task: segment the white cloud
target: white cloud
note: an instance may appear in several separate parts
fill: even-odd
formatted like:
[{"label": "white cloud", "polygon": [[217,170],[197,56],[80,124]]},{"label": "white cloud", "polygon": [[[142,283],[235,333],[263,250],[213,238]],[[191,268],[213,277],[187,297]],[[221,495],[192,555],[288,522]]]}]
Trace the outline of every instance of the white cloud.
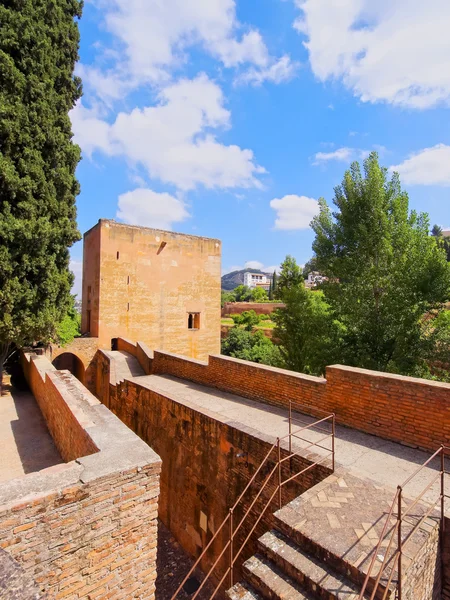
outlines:
[{"label": "white cloud", "polygon": [[120,96],[119,90],[147,83],[155,84],[168,79],[172,71],[187,62],[186,50],[198,45],[228,68],[246,64],[254,66],[264,71],[275,69],[264,78],[276,82],[284,80],[277,70],[277,60],[271,56],[259,31],[253,28],[245,28],[237,21],[235,0],[133,0],[93,0],[101,12],[105,29],[113,36],[117,49],[111,61],[111,50],[104,59],[109,59],[107,73],[101,73],[95,68],[86,70],[87,78],[99,96],[106,99]]},{"label": "white cloud", "polygon": [[[313,164],[316,165],[324,164],[331,161],[347,162],[351,162],[355,160],[363,160],[367,158],[371,151],[366,149],[343,147],[330,152],[319,152],[314,155],[314,160]],[[382,145],[373,145],[373,149],[382,157],[388,150]]]},{"label": "white cloud", "polygon": [[184,79],[161,90],[155,105],[142,108],[136,108],[129,113],[120,112],[111,125],[97,117],[79,102],[71,114],[76,141],[89,156],[96,150],[109,155],[123,156],[131,165],[144,167],[151,178],[156,178],[186,191],[200,185],[210,188],[238,188],[261,187],[258,176],[266,171],[256,164],[252,151],[235,145],[224,145],[217,141],[214,131],[230,127],[230,113],[224,106],[222,89],[202,74],[192,80]]},{"label": "white cloud", "polygon": [[351,160],[354,155],[354,149],[346,147],[343,147],[331,152],[319,152],[315,154],[315,164],[319,164],[325,162],[333,160],[346,162]]},{"label": "white cloud", "polygon": [[75,277],[73,286],[72,287],[71,293],[77,295],[79,300],[81,300],[82,290],[82,272],[83,264],[81,260],[70,259],[69,269],[71,270]]},{"label": "white cloud", "polygon": [[265,266],[262,262],[254,260],[250,260],[245,262],[243,266],[241,265],[233,265],[226,269],[223,269],[222,274],[223,275],[236,271],[246,269],[258,269],[266,273],[273,273],[274,271],[279,272],[280,270],[280,265],[275,265]]},{"label": "white cloud", "polygon": [[150,189],[143,188],[139,188],[123,194],[119,196],[118,203],[117,217],[126,223],[160,229],[171,230],[173,223],[183,221],[190,216],[183,201],[167,193],[157,193]]},{"label": "white cloud", "polygon": [[282,198],[274,199],[270,202],[270,206],[276,211],[275,229],[286,230],[294,230],[307,229],[312,219],[319,211],[319,206],[317,200],[305,196],[287,195]]},{"label": "white cloud", "polygon": [[450,102],[450,37],[447,32],[450,19],[450,2],[446,0],[435,0],[430,4],[420,0],[326,0],[294,0],[302,14],[294,25],[299,32],[307,36],[306,45],[313,73],[321,80],[340,79],[357,97],[366,102],[385,101],[395,105],[422,109]]},{"label": "white cloud", "polygon": [[266,81],[278,84],[284,82],[288,81],[294,77],[299,66],[299,64],[292,61],[288,55],[285,55],[277,61],[273,63],[268,67],[264,68],[255,68],[253,67],[236,78],[235,83],[238,84],[252,84],[256,86],[260,86]]},{"label": "white cloud", "polygon": [[400,164],[390,167],[390,170],[399,172],[403,183],[411,185],[429,185],[450,186],[450,146],[443,144],[439,144],[433,147],[426,148],[416,153],[411,154],[410,157]]}]

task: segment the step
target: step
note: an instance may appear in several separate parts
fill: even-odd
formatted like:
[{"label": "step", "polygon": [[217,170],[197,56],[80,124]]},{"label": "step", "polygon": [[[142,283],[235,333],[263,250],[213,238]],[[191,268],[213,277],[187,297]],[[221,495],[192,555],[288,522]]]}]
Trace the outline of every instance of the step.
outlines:
[{"label": "step", "polygon": [[244,582],[242,583],[237,583],[230,589],[226,592],[226,596],[231,600],[262,600],[262,598],[248,583]]},{"label": "step", "polygon": [[255,555],[245,562],[243,566],[244,579],[254,588],[259,592],[262,597],[267,600],[313,600],[314,598],[310,593],[304,590],[295,582],[277,569],[274,564],[260,555]]},{"label": "step", "polygon": [[[297,545],[277,531],[269,531],[258,540],[259,551],[270,560],[282,571],[306,589],[312,592],[315,597],[321,600],[346,600],[357,598],[361,590],[361,586],[356,585],[343,575],[334,571],[324,563],[300,549]],[[365,599],[371,596],[365,595]]]},{"label": "step", "polygon": [[[347,581],[361,589],[365,579],[365,573],[359,568],[333,552],[333,549],[326,548],[303,532],[302,529],[302,523],[298,521],[298,515],[287,505],[274,514],[274,528],[310,556],[319,561],[324,566],[334,571],[335,577],[339,574],[345,577]],[[386,588],[380,582],[375,597],[377,600],[382,599]],[[366,590],[369,594],[373,591],[374,577],[370,577]],[[386,596],[386,600],[394,597],[394,585],[391,583],[391,592]]]}]

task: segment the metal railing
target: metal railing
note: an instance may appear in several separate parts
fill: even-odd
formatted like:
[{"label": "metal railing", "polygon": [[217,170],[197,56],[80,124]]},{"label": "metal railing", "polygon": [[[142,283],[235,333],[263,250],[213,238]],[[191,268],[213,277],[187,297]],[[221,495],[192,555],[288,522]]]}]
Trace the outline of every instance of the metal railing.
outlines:
[{"label": "metal railing", "polygon": [[[335,459],[335,414],[327,414],[322,418],[297,429],[293,425],[297,418],[293,416],[293,406],[301,408],[300,404],[289,402],[289,433],[283,437],[277,438],[259,466],[198,558],[177,589],[171,600],[176,600],[185,583],[194,573],[217,538],[224,530],[228,529],[228,539],[201,582],[199,587],[190,600],[195,600],[207,582],[214,578],[217,583],[209,597],[210,600],[214,598],[225,582],[229,577],[229,588],[234,585],[234,571],[237,562],[265,513],[276,496],[278,500],[278,508],[282,508],[282,488],[288,483],[331,458],[332,469],[334,473]],[[296,472],[292,473],[295,461],[290,460],[297,456],[308,459],[308,455],[304,454],[305,450],[316,447],[326,451],[325,456],[315,456],[309,465]],[[258,507],[258,512],[256,520],[246,533],[243,528],[249,521],[252,511],[265,489],[272,485],[274,489],[269,489],[269,495],[262,507]],[[244,499],[260,473],[264,474],[267,468],[267,474],[246,509]],[[312,430],[327,431],[327,434],[314,442],[306,438],[306,432]],[[227,566],[222,576],[216,577],[215,571],[220,561],[227,555],[228,559]],[[307,442],[308,445],[293,451],[293,439]],[[235,549],[237,536],[242,531],[243,539]],[[282,467],[287,463],[288,475],[284,478]],[[331,425],[331,432],[324,427],[327,422]],[[324,444],[331,439],[331,447],[327,448]],[[236,520],[236,516],[242,511],[243,515]]]},{"label": "metal railing", "polygon": [[[402,600],[403,586],[402,557],[405,546],[419,527],[431,514],[440,503],[441,536],[443,534],[445,525],[444,513],[445,505],[445,454],[446,446],[441,446],[435,453],[398,487],[389,511],[377,545],[374,550],[358,600],[363,600],[369,584],[372,589],[370,600],[374,600],[375,597],[379,598],[378,592],[382,593],[385,587],[381,600],[385,600],[392,591],[390,587],[397,569],[397,580],[395,584],[396,600]],[[413,501],[403,510],[403,504],[404,499],[403,492],[405,487],[432,461],[440,455],[440,469],[431,481]],[[440,490],[439,497],[431,504],[429,508],[414,525],[403,537],[403,522],[426,493],[440,479]],[[377,575],[372,575],[381,547],[387,547]],[[382,575],[385,575],[385,580],[381,583]],[[395,517],[395,525],[391,523]],[[396,551],[390,551],[394,546]],[[375,579],[372,585],[371,579]]]}]

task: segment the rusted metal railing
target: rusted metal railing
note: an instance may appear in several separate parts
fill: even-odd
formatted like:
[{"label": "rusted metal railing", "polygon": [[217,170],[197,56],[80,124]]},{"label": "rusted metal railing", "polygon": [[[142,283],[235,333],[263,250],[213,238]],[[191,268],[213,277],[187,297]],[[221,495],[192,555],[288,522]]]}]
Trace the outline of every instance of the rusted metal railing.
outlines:
[{"label": "rusted metal railing", "polygon": [[[301,405],[290,402],[289,409],[289,433],[283,437],[278,438],[269,450],[257,469],[200,555],[177,589],[171,600],[176,600],[185,583],[197,569],[219,535],[228,527],[228,539],[203,579],[191,600],[195,600],[207,582],[214,578],[216,585],[208,598],[213,599],[229,577],[229,588],[234,585],[234,572],[236,564],[259,523],[276,496],[278,501],[278,508],[282,508],[282,488],[288,483],[331,458],[332,468],[334,472],[335,458],[335,414],[329,414],[298,429],[293,428],[293,422],[299,419],[293,416],[293,406],[300,409]],[[257,514],[257,518],[240,544],[235,548],[238,534],[248,522],[253,509],[267,487],[272,484],[274,488]],[[292,473],[295,461],[290,460],[297,455],[306,458],[312,454],[304,455],[305,450],[316,447],[326,451],[325,456],[313,456],[308,466],[296,472]],[[251,500],[249,506],[245,508],[244,499],[260,473],[264,473],[268,467],[267,474]],[[305,432],[318,430],[326,432],[325,426],[317,427],[326,423],[331,424],[331,431],[315,442],[307,438]],[[227,566],[220,577],[215,575],[215,571],[220,561],[227,555],[228,557]],[[293,439],[307,442],[307,446],[299,447],[293,450]],[[287,461],[288,475],[284,479],[282,467]],[[330,449],[323,445],[327,439],[332,441]],[[234,518],[243,510],[243,516],[239,519]]]},{"label": "rusted metal railing", "polygon": [[[396,600],[402,600],[403,587],[402,557],[405,546],[419,527],[431,514],[439,504],[440,508],[441,535],[443,534],[445,525],[444,513],[445,509],[445,456],[446,446],[441,446],[435,453],[398,487],[392,503],[388,512],[384,526],[378,542],[374,550],[358,600],[363,600],[366,592],[372,587],[370,600],[379,596],[381,578],[385,575],[385,581],[381,584],[385,588],[381,600],[385,600],[390,592],[390,588],[397,567],[397,580],[395,584]],[[440,468],[436,475],[422,491],[407,507],[403,510],[404,494],[404,488],[432,461],[440,455]],[[403,536],[402,526],[406,516],[410,515],[412,510],[428,491],[440,479],[440,490],[439,497],[432,503],[427,502],[429,508],[414,525],[407,535]],[[383,546],[387,546],[382,562],[376,577],[373,573],[378,554]],[[396,509],[396,519],[395,526],[391,523]],[[390,554],[396,539],[396,550]]]}]

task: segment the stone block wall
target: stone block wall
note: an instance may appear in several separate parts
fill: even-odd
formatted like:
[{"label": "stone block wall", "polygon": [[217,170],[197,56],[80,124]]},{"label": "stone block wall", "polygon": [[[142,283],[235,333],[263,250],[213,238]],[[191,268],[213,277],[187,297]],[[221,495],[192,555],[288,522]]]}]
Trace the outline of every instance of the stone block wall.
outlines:
[{"label": "stone block wall", "polygon": [[127,600],[131,598],[153,599],[155,590],[158,497],[159,493],[160,458],[96,399],[68,372],[54,370],[46,358],[27,355],[23,359],[30,386],[46,416],[56,444],[69,458],[72,454],[63,438],[68,429],[72,445],[82,454],[68,462],[3,483],[0,492],[0,546],[24,569],[41,591],[48,593],[49,598],[70,600],[91,599]]}]

